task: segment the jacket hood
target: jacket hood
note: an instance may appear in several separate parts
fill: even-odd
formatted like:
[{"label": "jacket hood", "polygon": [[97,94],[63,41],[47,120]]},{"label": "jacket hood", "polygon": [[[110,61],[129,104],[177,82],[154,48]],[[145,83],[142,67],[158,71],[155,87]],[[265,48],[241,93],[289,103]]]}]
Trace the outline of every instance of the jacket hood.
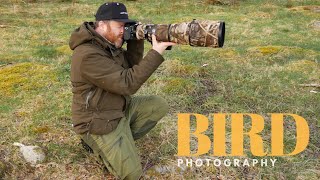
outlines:
[{"label": "jacket hood", "polygon": [[109,42],[94,30],[94,23],[92,22],[84,22],[81,26],[73,31],[70,38],[69,45],[70,49],[73,50],[78,46],[85,43],[93,43],[97,44],[103,48],[107,48],[111,50],[112,54],[113,53],[119,49],[116,48]]}]

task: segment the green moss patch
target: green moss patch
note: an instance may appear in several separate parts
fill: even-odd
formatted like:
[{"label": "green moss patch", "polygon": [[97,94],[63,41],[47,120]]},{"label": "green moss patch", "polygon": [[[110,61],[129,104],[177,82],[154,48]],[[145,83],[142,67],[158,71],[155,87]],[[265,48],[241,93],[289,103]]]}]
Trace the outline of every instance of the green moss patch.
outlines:
[{"label": "green moss patch", "polygon": [[59,54],[70,55],[71,55],[73,51],[72,51],[68,45],[62,45],[64,46],[60,46],[56,48],[56,50]]},{"label": "green moss patch", "polygon": [[282,48],[283,47],[277,46],[259,46],[261,47],[256,47],[250,48],[249,47],[248,52],[252,53],[256,53],[258,55],[270,55],[278,53]]},{"label": "green moss patch", "polygon": [[176,77],[174,78],[170,78],[164,81],[165,85],[163,89],[164,92],[170,94],[189,94],[196,90],[196,84],[192,81],[184,78],[180,78]]},{"label": "green moss patch", "polygon": [[51,71],[49,66],[31,63],[22,63],[0,69],[0,91],[2,95],[8,96],[12,96],[21,91],[25,91],[36,90],[42,88],[47,87],[55,81],[56,81],[56,77],[55,73]]}]

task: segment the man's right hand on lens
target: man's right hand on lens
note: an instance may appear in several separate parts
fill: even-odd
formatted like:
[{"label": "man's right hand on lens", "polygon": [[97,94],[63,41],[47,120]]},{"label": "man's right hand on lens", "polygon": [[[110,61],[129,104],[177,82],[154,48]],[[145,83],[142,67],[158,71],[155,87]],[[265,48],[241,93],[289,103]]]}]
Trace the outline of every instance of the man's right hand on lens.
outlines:
[{"label": "man's right hand on lens", "polygon": [[176,45],[176,43],[170,42],[160,42],[156,40],[156,36],[154,35],[152,35],[152,43],[153,49],[157,51],[158,53],[162,55],[165,50],[168,46],[172,46]]}]

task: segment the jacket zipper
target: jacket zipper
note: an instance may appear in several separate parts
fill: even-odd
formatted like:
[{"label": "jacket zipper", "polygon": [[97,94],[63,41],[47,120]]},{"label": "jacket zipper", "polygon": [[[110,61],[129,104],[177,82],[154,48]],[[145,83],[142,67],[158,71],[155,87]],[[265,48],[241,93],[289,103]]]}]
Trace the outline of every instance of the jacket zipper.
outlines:
[{"label": "jacket zipper", "polygon": [[95,88],[94,90],[90,90],[86,97],[86,99],[85,106],[87,110],[89,107],[89,102],[90,100],[93,96],[96,90]]},{"label": "jacket zipper", "polygon": [[[96,89],[92,90],[90,90],[86,97],[85,106],[87,110],[89,107],[89,102],[95,93]],[[88,130],[87,135],[87,139],[90,133],[90,125],[92,121],[91,121],[87,123],[87,128]]]}]

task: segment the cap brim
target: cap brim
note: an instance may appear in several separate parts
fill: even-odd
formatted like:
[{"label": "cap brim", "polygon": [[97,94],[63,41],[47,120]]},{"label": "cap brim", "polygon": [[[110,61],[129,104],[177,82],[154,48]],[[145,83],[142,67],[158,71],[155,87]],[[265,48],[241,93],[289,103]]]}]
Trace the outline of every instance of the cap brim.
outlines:
[{"label": "cap brim", "polygon": [[136,21],[135,20],[127,19],[112,19],[112,20],[126,23],[136,23]]}]

